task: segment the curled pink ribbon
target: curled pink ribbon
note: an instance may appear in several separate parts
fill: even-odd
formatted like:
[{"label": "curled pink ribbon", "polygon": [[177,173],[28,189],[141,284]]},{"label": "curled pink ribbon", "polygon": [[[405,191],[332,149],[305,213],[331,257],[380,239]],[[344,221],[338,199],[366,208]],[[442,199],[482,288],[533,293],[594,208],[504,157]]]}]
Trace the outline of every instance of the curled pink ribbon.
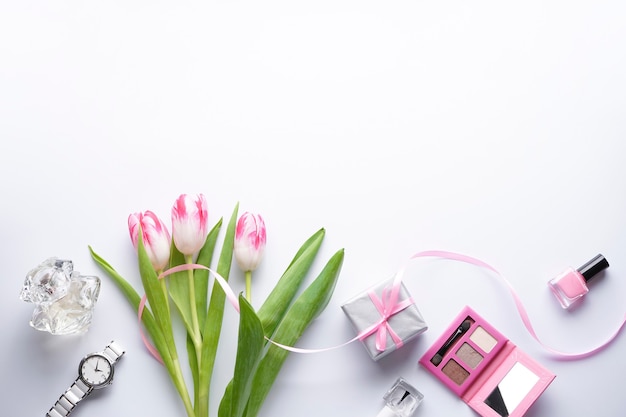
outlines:
[{"label": "curled pink ribbon", "polygon": [[[384,289],[380,298],[371,290],[368,294],[381,316],[379,320],[356,335],[353,339],[335,346],[317,349],[304,349],[282,344],[265,337],[267,341],[285,350],[298,353],[316,353],[328,351],[340,348],[357,340],[361,341],[376,332],[376,348],[380,351],[385,351],[387,335],[388,333],[398,348],[402,346],[402,341],[387,322],[391,317],[414,303],[413,299],[409,298],[398,302],[400,287],[406,265],[397,273],[391,286]],[[609,336],[606,340],[590,350],[574,353],[563,352],[553,348],[541,341],[533,327],[529,316],[520,298],[508,280],[492,266],[478,259],[458,253],[436,250],[418,252],[410,257],[409,261],[420,258],[429,257],[435,257],[467,263],[476,266],[489,270],[502,280],[510,292],[523,324],[531,336],[546,350],[557,356],[567,359],[581,359],[591,356],[607,347],[619,334],[626,324],[626,314],[614,333]],[[162,279],[171,274],[191,269],[201,269],[209,271],[224,291],[229,302],[239,313],[239,305],[237,296],[227,282],[220,274],[205,266],[197,264],[184,264],[170,269],[162,273],[158,278]],[[148,350],[159,362],[163,363],[157,351],[144,334],[141,325],[142,316],[146,301],[145,294],[139,303],[138,316],[142,341]]]},{"label": "curled pink ribbon", "polygon": [[[218,283],[225,293],[228,303],[238,312],[240,311],[238,298],[226,280],[217,272],[203,265],[197,264],[184,264],[168,269],[159,275],[157,279],[162,279],[174,273],[194,269],[200,269],[208,271]],[[156,349],[146,336],[141,325],[142,317],[146,302],[146,295],[143,295],[138,306],[138,318],[141,338],[144,345],[152,356],[163,365],[163,361]],[[342,344],[330,347],[317,349],[307,349],[284,345],[273,340],[265,336],[265,340],[285,350],[297,353],[317,353],[337,349],[358,340],[360,335],[357,335],[356,337]]]},{"label": "curled pink ribbon", "polygon": [[[184,264],[169,269],[161,273],[158,277],[159,280],[163,279],[167,276],[177,272],[180,272],[192,269],[205,269],[211,273],[224,291],[229,302],[238,313],[239,311],[239,306],[238,299],[234,292],[225,279],[221,275],[207,267],[199,264]],[[147,298],[145,294],[141,298],[138,308],[138,319],[140,327],[140,335],[144,345],[152,356],[163,365],[163,360],[155,347],[148,339],[143,331],[141,324],[144,309]]]},{"label": "curled pink ribbon", "polygon": [[[612,334],[606,340],[595,347],[587,351],[571,353],[560,351],[549,346],[540,340],[533,327],[528,314],[520,298],[508,280],[498,271],[490,265],[478,259],[462,254],[445,251],[434,250],[419,252],[410,257],[409,260],[425,257],[434,257],[463,262],[489,270],[504,282],[508,289],[513,299],[523,324],[531,336],[547,351],[557,356],[570,360],[586,358],[604,349],[615,339],[626,324],[626,315],[618,326],[617,330]],[[404,268],[400,271],[403,272]]]}]

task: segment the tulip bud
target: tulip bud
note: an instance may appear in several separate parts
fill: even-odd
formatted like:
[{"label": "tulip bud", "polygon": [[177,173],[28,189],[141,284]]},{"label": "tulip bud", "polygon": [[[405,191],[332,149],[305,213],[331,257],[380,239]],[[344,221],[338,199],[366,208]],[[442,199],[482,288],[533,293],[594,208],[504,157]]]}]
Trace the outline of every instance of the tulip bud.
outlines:
[{"label": "tulip bud", "polygon": [[160,271],[166,267],[169,260],[170,254],[171,237],[167,228],[163,222],[152,211],[147,211],[144,213],[133,213],[128,218],[128,224],[131,240],[134,247],[138,248],[138,240],[139,226],[141,226],[143,240],[147,255],[156,271]]},{"label": "tulip bud", "polygon": [[208,214],[206,198],[203,194],[192,195],[182,194],[176,201],[171,211],[172,225],[172,233],[175,246],[183,255],[190,256],[200,250],[205,243],[208,233]]},{"label": "tulip bud", "polygon": [[234,246],[234,252],[235,258],[240,268],[245,272],[251,271],[255,270],[261,261],[266,243],[266,228],[263,220],[260,215],[246,212],[239,219],[236,228]]}]

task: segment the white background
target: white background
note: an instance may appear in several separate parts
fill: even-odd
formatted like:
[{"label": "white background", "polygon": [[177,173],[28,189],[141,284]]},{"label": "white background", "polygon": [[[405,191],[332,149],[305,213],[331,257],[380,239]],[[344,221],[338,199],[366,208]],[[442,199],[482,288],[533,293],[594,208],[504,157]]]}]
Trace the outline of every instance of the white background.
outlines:
[{"label": "white background", "polygon": [[[146,0],[68,1],[0,0],[0,172],[2,263],[0,302],[0,404],[5,415],[41,417],[75,378],[79,359],[115,338],[127,347],[113,385],[79,406],[75,416],[184,416],[184,410],[164,370],[144,351],[135,317],[122,294],[89,257],[89,244],[139,289],[137,269],[126,226],[128,213],[150,209],[166,219],[179,193],[205,193],[212,223],[229,215],[238,201],[242,210],[262,213],[269,229],[266,256],[255,276],[253,304],[258,307],[303,241],[322,226],[327,235],[309,282],[335,250],[346,248],[343,268],[332,301],[297,345],[314,348],[336,345],[355,336],[339,306],[366,287],[389,277],[417,250],[440,249],[473,255],[495,266],[520,293],[541,339],[555,348],[572,352],[592,348],[614,331],[626,311],[626,211],[624,150],[626,95],[626,3],[619,1],[315,1],[198,1]],[[405,282],[431,329],[378,363],[372,361],[358,342],[328,353],[290,355],[259,416],[374,416],[382,406],[382,395],[400,375],[426,395],[418,416],[473,416],[473,411],[416,363],[466,303],[532,356],[558,376],[527,416],[623,416],[626,336],[621,334],[606,350],[588,360],[562,361],[548,354],[526,333],[502,280],[477,268],[448,261],[425,260],[410,262]],[[102,289],[91,329],[82,336],[56,337],[30,329],[28,323],[33,307],[17,298],[26,272],[50,255],[73,259],[77,271],[102,277]],[[577,267],[601,251],[612,265],[575,311],[561,310],[545,282],[568,266]],[[211,394],[212,417],[232,370],[238,317],[228,307]],[[234,269],[230,280],[236,291],[242,290],[242,274]]]}]

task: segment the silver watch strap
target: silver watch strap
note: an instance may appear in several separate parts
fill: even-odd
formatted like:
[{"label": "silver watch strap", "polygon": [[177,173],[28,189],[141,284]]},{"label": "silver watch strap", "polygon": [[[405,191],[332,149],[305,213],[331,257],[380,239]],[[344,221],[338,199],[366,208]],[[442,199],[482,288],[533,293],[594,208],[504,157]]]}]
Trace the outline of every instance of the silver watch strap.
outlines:
[{"label": "silver watch strap", "polygon": [[45,417],[64,417],[70,414],[74,407],[92,391],[92,387],[88,386],[79,378],[65,391],[65,392],[48,412]]},{"label": "silver watch strap", "polygon": [[125,353],[125,349],[116,341],[111,341],[101,353],[109,359],[112,364],[115,364],[120,357]]},{"label": "silver watch strap", "polygon": [[[93,388],[84,383],[79,377],[65,392],[48,412],[45,417],[67,417],[79,402],[90,394]],[[103,355],[110,360],[111,364],[115,364],[117,361],[125,352],[124,348],[117,342],[111,341],[101,353]]]}]

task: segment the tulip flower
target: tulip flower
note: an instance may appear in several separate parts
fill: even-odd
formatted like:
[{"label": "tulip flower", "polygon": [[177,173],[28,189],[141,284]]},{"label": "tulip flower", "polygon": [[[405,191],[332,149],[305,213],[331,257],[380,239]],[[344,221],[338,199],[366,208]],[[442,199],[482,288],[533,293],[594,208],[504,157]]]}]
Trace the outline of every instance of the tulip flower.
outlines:
[{"label": "tulip flower", "polygon": [[195,196],[183,194],[176,200],[171,212],[172,226],[172,233],[175,246],[180,252],[186,256],[190,256],[197,252],[204,245],[208,232],[208,215],[207,204],[204,194],[199,194]]},{"label": "tulip flower", "polygon": [[134,213],[128,216],[128,226],[131,239],[133,245],[136,249],[138,245],[139,226],[141,228],[143,240],[148,257],[156,271],[162,271],[166,266],[169,260],[171,239],[168,229],[162,221],[158,218],[156,214],[149,210],[142,213]]},{"label": "tulip flower", "polygon": [[[175,246],[184,256],[187,264],[193,264],[193,255],[201,249],[205,243],[208,233],[208,214],[206,198],[203,194],[198,194],[194,196],[182,193],[176,201],[171,211],[172,225],[172,233]],[[191,336],[196,352],[197,363],[200,368],[202,336],[200,332],[197,308],[191,308],[191,320],[193,329]],[[196,306],[196,299],[193,269],[188,269],[188,286],[189,306]]]},{"label": "tulip flower", "polygon": [[246,212],[239,219],[236,228],[234,246],[234,253],[238,266],[244,271],[246,279],[246,298],[250,301],[251,285],[251,272],[257,268],[262,258],[266,243],[266,228],[263,219],[260,215]]},{"label": "tulip flower", "polygon": [[[130,236],[133,245],[137,250],[139,237],[139,229],[141,226],[142,238],[147,255],[152,265],[156,271],[161,272],[168,264],[170,255],[171,239],[168,229],[155,213],[149,210],[142,213],[134,213],[128,216],[128,225]],[[169,309],[168,294],[165,281],[162,279],[160,284],[166,300],[168,311]]]}]

